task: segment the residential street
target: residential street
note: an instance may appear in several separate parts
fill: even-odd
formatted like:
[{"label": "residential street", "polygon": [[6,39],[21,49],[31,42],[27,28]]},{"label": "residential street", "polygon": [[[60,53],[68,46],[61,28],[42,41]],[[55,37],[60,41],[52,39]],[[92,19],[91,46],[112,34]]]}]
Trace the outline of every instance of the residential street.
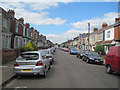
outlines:
[{"label": "residential street", "polygon": [[76,59],[76,55],[71,55],[67,52],[65,52],[61,50],[57,49],[59,50],[56,50],[55,59],[55,61],[51,67],[52,68],[48,71],[47,76],[48,77],[44,78],[36,76],[26,76],[19,78],[17,78],[13,80],[4,87],[6,88],[118,88],[118,76],[112,74],[110,75],[105,72],[105,66],[103,65],[88,64],[85,62],[77,58]]}]

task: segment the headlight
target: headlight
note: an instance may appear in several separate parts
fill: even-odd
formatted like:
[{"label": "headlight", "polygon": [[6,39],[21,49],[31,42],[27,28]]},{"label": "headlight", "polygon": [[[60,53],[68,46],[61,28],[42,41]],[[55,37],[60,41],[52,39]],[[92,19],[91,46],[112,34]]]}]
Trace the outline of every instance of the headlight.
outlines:
[{"label": "headlight", "polygon": [[83,54],[80,55],[83,56]]},{"label": "headlight", "polygon": [[93,60],[95,59],[90,57],[91,60]]}]

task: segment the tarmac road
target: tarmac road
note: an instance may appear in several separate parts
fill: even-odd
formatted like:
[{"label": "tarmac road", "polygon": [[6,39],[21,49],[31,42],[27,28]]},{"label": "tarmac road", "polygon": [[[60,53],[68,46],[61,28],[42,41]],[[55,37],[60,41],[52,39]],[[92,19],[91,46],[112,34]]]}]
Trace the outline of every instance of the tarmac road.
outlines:
[{"label": "tarmac road", "polygon": [[88,64],[85,62],[76,57],[76,55],[70,55],[69,52],[65,52],[61,50],[58,49],[56,52],[55,57],[55,61],[51,67],[52,68],[48,71],[47,76],[48,77],[44,78],[37,76],[26,76],[19,78],[17,78],[13,80],[4,87],[7,88],[118,88],[118,78],[120,78],[116,75],[114,75],[106,74],[105,70],[105,66],[104,65]]}]

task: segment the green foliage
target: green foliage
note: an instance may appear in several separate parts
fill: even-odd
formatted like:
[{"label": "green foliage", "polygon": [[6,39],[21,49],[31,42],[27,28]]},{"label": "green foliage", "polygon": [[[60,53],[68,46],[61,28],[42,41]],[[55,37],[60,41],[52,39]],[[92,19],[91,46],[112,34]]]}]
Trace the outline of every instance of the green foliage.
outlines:
[{"label": "green foliage", "polygon": [[34,50],[37,50],[37,47],[32,41],[31,44],[33,46]]},{"label": "green foliage", "polygon": [[104,47],[100,44],[98,44],[95,48],[96,53],[97,52],[101,52],[103,55],[104,51]]},{"label": "green foliage", "polygon": [[27,44],[25,47],[27,50],[28,51],[33,51],[34,49],[31,43],[30,42],[28,43]]},{"label": "green foliage", "polygon": [[26,52],[27,51],[25,47],[20,47],[20,51],[22,52]]},{"label": "green foliage", "polygon": [[28,43],[27,44],[25,47],[20,47],[20,51],[23,52],[29,51],[33,51],[37,50],[37,47],[34,43],[30,42]]}]

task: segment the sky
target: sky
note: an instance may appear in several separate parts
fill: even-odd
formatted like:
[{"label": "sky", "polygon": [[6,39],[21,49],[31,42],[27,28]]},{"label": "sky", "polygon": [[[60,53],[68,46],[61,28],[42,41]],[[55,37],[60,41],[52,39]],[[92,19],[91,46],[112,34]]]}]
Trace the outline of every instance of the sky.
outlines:
[{"label": "sky", "polygon": [[20,0],[16,0],[16,2],[14,2],[11,0],[6,0],[3,2],[2,0],[0,3],[0,7],[1,7],[7,11],[10,9],[14,9],[15,13],[15,17],[18,19],[22,17],[23,19],[24,17],[24,23],[30,23],[30,27],[34,27],[34,29],[38,30],[40,33],[46,36],[48,40],[50,40],[55,43],[61,43],[68,40],[72,39],[77,36],[81,33],[87,33],[88,29],[88,24],[90,21],[90,29],[92,33],[93,31],[93,30],[96,26],[99,30],[101,28],[102,24],[102,23],[106,22],[109,26],[110,25],[115,23],[115,18],[119,17],[118,16],[118,1],[108,0],[98,0],[98,2],[94,2],[94,0],[88,2],[88,0],[84,0],[84,2],[77,0],[51,0],[51,2],[47,0],[46,1],[42,0],[36,1],[38,0],[34,0],[34,2],[31,0],[27,0],[23,2]]}]

